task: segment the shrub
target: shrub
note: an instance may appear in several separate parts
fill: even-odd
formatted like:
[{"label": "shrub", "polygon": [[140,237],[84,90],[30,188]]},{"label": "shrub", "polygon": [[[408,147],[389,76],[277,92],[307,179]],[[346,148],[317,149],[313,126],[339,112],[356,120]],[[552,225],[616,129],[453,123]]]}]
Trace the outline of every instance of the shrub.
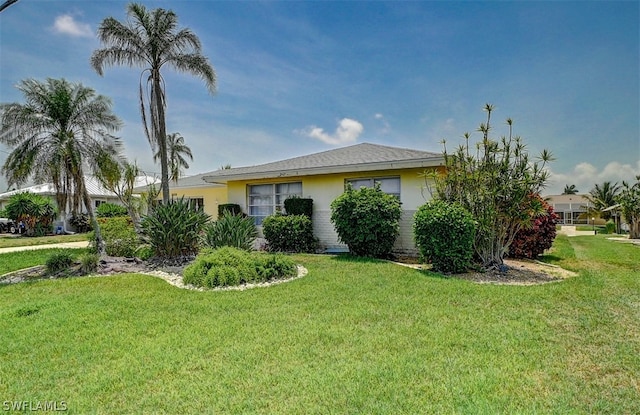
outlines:
[{"label": "shrub", "polygon": [[24,225],[26,236],[42,236],[51,231],[53,221],[56,215],[56,209],[52,200],[44,196],[28,192],[22,192],[11,196],[4,210],[6,217],[13,220],[16,224],[20,222]]},{"label": "shrub", "polygon": [[76,213],[71,215],[70,221],[69,221],[78,233],[85,233],[91,231],[92,227],[90,219],[88,215],[84,213]]},{"label": "shrub", "polygon": [[253,249],[253,244],[258,234],[253,218],[249,217],[245,217],[231,213],[229,210],[225,210],[217,221],[205,225],[204,230],[204,244],[209,247],[214,248],[229,246],[238,248],[249,251]]},{"label": "shrub", "polygon": [[605,229],[607,234],[611,234],[615,233],[615,230],[616,226],[613,220],[609,219],[605,224]]},{"label": "shrub", "polygon": [[74,255],[70,252],[64,250],[60,250],[51,254],[47,259],[45,265],[47,273],[51,274],[62,273],[63,271],[67,270],[73,265],[74,261]]},{"label": "shrub", "polygon": [[263,221],[263,232],[268,244],[269,250],[279,252],[314,252],[317,245],[317,241],[313,234],[313,227],[311,219],[305,215],[294,215],[292,214],[284,215],[277,213],[267,217]]},{"label": "shrub", "polygon": [[473,245],[475,234],[475,223],[470,213],[460,205],[456,203],[449,203],[439,200],[435,200],[422,205],[414,216],[414,237],[421,254],[425,259],[433,264],[433,269],[440,272],[451,273],[465,272],[470,265],[473,255]]},{"label": "shrub", "polygon": [[218,218],[222,217],[225,212],[229,212],[234,215],[238,215],[242,216],[243,214],[242,210],[239,204],[229,203],[227,204],[222,204],[218,205]]},{"label": "shrub", "polygon": [[530,226],[520,229],[516,234],[509,248],[509,256],[513,258],[524,258],[535,259],[545,251],[551,247],[555,238],[557,233],[556,228],[558,217],[555,213],[553,208],[537,194],[529,197],[537,203],[541,203],[543,214],[533,215]]},{"label": "shrub", "polygon": [[190,209],[188,201],[181,198],[165,204],[158,205],[142,220],[142,227],[145,238],[151,247],[156,257],[168,259],[176,259],[183,256],[192,256],[198,252],[200,235],[209,218],[206,213]]},{"label": "shrub", "polygon": [[295,196],[285,199],[284,204],[285,210],[287,215],[304,215],[311,219],[313,211],[313,199],[309,198],[302,198]]},{"label": "shrub", "polygon": [[86,252],[79,255],[78,260],[80,263],[80,270],[81,274],[86,275],[93,273],[97,271],[98,267],[99,256],[95,253]]},{"label": "shrub", "polygon": [[112,217],[127,216],[128,214],[126,207],[119,205],[111,203],[101,203],[96,209],[96,217]]},{"label": "shrub", "polygon": [[347,244],[351,253],[360,256],[383,257],[389,256],[399,232],[399,221],[401,214],[401,204],[397,197],[384,193],[377,184],[374,188],[362,188],[358,190],[353,190],[350,185],[345,192],[331,203],[331,221],[334,225],[341,242]]},{"label": "shrub", "polygon": [[[131,218],[127,216],[125,217],[117,217],[99,218],[98,221],[105,246],[105,251],[108,256],[133,257],[140,242],[139,237],[135,231]],[[92,246],[95,247],[95,232],[89,233],[89,240]]]},{"label": "shrub", "polygon": [[183,276],[183,283],[210,288],[225,286],[229,286],[270,280],[277,278],[283,278],[294,276],[296,268],[292,260],[282,255],[269,255],[249,252],[233,247],[223,247],[215,250],[205,249],[198,255],[193,263],[184,269]]}]

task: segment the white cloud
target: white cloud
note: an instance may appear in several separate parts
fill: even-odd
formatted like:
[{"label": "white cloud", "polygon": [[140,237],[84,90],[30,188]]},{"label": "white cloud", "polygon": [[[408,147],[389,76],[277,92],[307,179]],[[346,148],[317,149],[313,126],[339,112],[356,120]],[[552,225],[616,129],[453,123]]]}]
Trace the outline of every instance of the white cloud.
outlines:
[{"label": "white cloud", "polygon": [[382,134],[388,134],[391,130],[391,128],[389,122],[385,119],[384,115],[380,113],[376,113],[374,116],[375,119],[380,121],[382,124],[381,128],[379,129],[379,133]]},{"label": "white cloud", "polygon": [[94,35],[89,24],[82,23],[75,21],[74,17],[70,15],[61,15],[56,17],[53,28],[56,33],[64,34],[69,35],[75,37],[93,37]]},{"label": "white cloud", "polygon": [[623,164],[616,161],[610,162],[601,170],[589,163],[585,162],[580,163],[575,166],[572,171],[567,173],[550,171],[550,178],[549,185],[544,194],[561,194],[565,185],[575,185],[581,194],[588,193],[596,184],[600,184],[607,181],[620,184],[624,181],[629,182],[633,182],[636,175],[640,175],[640,160],[638,160],[635,166],[628,164]]},{"label": "white cloud", "polygon": [[314,126],[308,127],[303,133],[309,137],[314,138],[331,145],[341,145],[355,143],[358,137],[360,136],[364,129],[363,125],[359,122],[355,120],[347,118],[343,118],[339,123],[336,131],[332,134],[328,134],[321,128]]}]

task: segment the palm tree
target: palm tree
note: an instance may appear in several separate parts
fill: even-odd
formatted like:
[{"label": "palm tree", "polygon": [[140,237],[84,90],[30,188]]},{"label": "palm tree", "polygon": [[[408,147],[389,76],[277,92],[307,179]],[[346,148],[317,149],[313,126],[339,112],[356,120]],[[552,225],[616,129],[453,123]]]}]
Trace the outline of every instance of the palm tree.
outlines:
[{"label": "palm tree", "polygon": [[85,183],[85,172],[87,168],[95,174],[99,159],[119,157],[121,146],[120,139],[109,134],[120,129],[120,120],[112,113],[110,100],[102,95],[96,95],[94,90],[77,83],[48,78],[45,82],[29,79],[23,81],[16,86],[24,94],[25,104],[13,103],[1,105],[0,141],[13,149],[1,169],[10,184],[22,184],[32,178],[37,182],[53,181],[59,208],[63,214],[69,206],[75,214],[83,203],[94,227],[98,252],[104,255],[104,245]]},{"label": "palm tree", "polygon": [[[170,180],[177,182],[182,173],[181,168],[189,169],[189,165],[185,157],[186,156],[193,162],[193,156],[190,148],[186,145],[183,137],[178,133],[172,133],[167,136],[167,155],[169,166]],[[159,151],[154,154],[153,160],[156,161],[162,157]]]},{"label": "palm tree", "polygon": [[570,185],[566,185],[562,194],[565,195],[573,195],[578,193],[579,191],[574,184]]},{"label": "palm tree", "polygon": [[[161,185],[164,204],[169,203],[169,175],[165,113],[166,107],[166,95],[164,79],[161,74],[161,69],[166,65],[180,72],[190,73],[202,79],[211,93],[215,93],[216,85],[216,74],[208,60],[201,52],[201,44],[198,37],[188,28],[177,29],[177,16],[173,11],[160,8],[148,10],[142,4],[132,3],[127,6],[127,20],[123,23],[111,17],[104,19],[98,29],[98,37],[105,47],[94,51],[91,57],[91,65],[99,75],[103,75],[103,68],[107,66],[120,65],[142,68],[139,89],[139,95],[142,119],[146,135],[154,153],[157,147],[160,155],[161,169]],[[147,94],[145,94],[142,81],[146,73]]]},{"label": "palm tree", "polygon": [[585,195],[586,199],[593,204],[592,212],[597,214],[602,218],[606,220],[610,219],[611,215],[611,211],[603,212],[603,210],[616,204],[616,198],[621,188],[617,182],[613,184],[607,181],[601,185],[595,184],[594,188],[590,191],[588,195]]}]

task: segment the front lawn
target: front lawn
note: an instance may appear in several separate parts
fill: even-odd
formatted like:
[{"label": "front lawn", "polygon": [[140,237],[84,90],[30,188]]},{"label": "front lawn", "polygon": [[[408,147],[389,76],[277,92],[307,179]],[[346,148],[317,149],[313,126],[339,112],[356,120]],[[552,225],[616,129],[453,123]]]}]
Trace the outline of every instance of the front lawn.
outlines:
[{"label": "front lawn", "polygon": [[17,236],[8,234],[0,234],[0,248],[23,246],[29,246],[70,242],[86,241],[88,237],[88,234],[61,235],[53,235],[38,237]]},{"label": "front lawn", "polygon": [[64,401],[70,413],[288,413],[640,413],[640,247],[596,237],[559,237],[547,260],[580,272],[579,276],[562,282],[536,286],[496,286],[449,279],[384,262],[336,256],[299,255],[294,258],[308,268],[310,275],[290,283],[239,292],[198,292],[178,289],[157,278],[135,274],[34,282],[0,287],[0,368],[0,395],[4,401]]}]

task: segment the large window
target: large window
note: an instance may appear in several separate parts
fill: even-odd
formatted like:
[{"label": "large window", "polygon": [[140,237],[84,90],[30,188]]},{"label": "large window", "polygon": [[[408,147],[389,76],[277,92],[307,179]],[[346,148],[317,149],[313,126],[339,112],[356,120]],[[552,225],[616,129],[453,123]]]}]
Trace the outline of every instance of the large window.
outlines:
[{"label": "large window", "polygon": [[383,178],[366,178],[350,179],[346,180],[346,183],[351,184],[354,190],[360,189],[361,187],[365,187],[369,188],[374,187],[375,184],[380,184],[380,187],[383,192],[393,195],[400,199],[400,177],[385,177]]},{"label": "large window", "polygon": [[302,182],[293,182],[291,183],[251,185],[248,186],[248,195],[249,216],[254,217],[256,225],[261,225],[264,218],[278,211],[284,210],[284,200],[292,196],[302,196]]}]

